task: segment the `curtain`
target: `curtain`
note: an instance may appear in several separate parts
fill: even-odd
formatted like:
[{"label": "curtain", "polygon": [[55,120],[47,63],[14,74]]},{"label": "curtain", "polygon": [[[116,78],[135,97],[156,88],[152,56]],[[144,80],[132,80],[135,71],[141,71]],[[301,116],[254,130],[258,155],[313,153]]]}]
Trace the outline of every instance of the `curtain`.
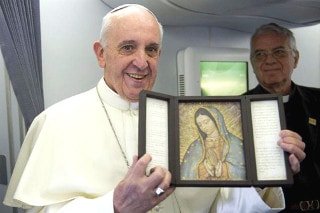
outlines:
[{"label": "curtain", "polygon": [[9,77],[21,111],[24,118],[26,129],[28,129],[34,117],[44,109],[44,102],[42,82],[41,49],[40,17],[39,0],[0,0],[0,46]]}]

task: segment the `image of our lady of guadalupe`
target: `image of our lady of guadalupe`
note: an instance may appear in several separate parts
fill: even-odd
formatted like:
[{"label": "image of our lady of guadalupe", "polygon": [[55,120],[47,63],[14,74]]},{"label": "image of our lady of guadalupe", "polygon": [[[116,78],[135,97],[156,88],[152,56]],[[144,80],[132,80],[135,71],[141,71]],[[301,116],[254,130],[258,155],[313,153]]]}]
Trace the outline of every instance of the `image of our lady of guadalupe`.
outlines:
[{"label": "image of our lady of guadalupe", "polygon": [[207,107],[201,107],[197,109],[194,115],[194,121],[197,128],[198,136],[200,136],[189,145],[181,163],[181,180],[245,180],[246,176],[245,169],[245,162],[243,150],[243,141],[228,131],[223,116],[219,110],[211,105]]}]

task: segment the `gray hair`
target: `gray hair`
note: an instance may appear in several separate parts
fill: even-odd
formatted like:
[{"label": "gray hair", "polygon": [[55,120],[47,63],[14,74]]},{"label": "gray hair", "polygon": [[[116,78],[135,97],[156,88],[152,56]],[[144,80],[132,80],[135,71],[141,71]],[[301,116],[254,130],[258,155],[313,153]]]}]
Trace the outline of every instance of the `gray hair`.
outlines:
[{"label": "gray hair", "polygon": [[154,17],[158,24],[160,32],[160,47],[162,46],[163,32],[163,27],[159,21],[158,20],[154,13],[147,8],[141,5],[137,4],[125,4],[115,8],[109,12],[103,17],[101,29],[100,34],[100,41],[102,46],[105,47],[106,47],[107,43],[106,38],[108,36],[106,36],[108,32],[111,25],[111,18],[109,17],[113,16],[111,15],[118,11],[129,7],[139,7],[146,10],[147,11]]},{"label": "gray hair", "polygon": [[277,33],[277,34],[286,36],[289,40],[289,45],[292,50],[297,51],[296,41],[294,36],[293,32],[286,28],[274,23],[271,23],[263,25],[256,29],[255,33],[253,34],[251,38],[250,43],[251,51],[252,49],[253,40],[257,37],[256,36],[266,33],[272,32]]}]

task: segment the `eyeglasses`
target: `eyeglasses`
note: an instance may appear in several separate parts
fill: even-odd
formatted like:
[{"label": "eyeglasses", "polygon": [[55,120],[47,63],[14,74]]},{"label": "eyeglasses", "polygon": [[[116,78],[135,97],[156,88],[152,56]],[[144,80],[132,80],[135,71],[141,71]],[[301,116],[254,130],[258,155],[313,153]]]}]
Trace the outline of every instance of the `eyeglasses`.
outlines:
[{"label": "eyeglasses", "polygon": [[288,53],[291,51],[293,51],[293,49],[289,49],[279,48],[280,49],[276,49],[269,51],[263,50],[259,50],[251,54],[251,57],[256,60],[258,61],[262,61],[266,60],[269,55],[276,59],[280,59],[288,56]]}]

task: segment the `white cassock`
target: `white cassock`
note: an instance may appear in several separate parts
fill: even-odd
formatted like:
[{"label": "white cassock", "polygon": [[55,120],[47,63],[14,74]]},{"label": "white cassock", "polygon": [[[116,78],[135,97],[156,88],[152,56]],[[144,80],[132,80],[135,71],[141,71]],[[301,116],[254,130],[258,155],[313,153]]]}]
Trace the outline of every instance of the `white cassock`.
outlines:
[{"label": "white cassock", "polygon": [[[57,213],[106,213],[113,212],[113,190],[126,174],[128,169],[120,148],[98,96],[96,88],[67,99],[50,107],[36,117],[27,134],[19,155],[8,189],[4,202],[6,205],[29,209],[28,213],[36,212]],[[242,188],[183,188],[178,187],[172,195],[159,205],[154,208],[151,212],[175,213],[173,212],[192,213],[223,212],[277,212],[284,208],[284,198],[281,188],[267,188],[259,193],[254,187]],[[132,163],[132,156],[137,154],[138,128],[138,104],[127,102],[107,87],[102,78],[97,87],[109,114],[117,136],[130,164]]]}]

